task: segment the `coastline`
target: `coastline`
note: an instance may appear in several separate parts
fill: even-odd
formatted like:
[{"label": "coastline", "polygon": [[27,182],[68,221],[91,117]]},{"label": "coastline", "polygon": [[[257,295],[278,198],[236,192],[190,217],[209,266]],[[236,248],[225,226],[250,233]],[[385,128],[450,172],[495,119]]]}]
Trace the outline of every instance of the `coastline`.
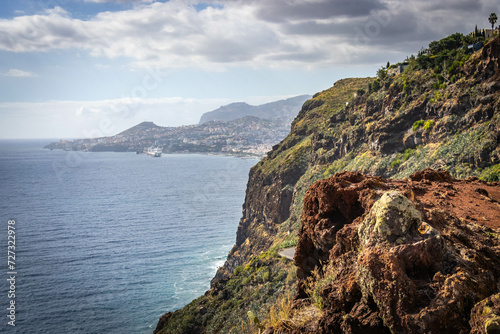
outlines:
[{"label": "coastline", "polygon": [[[235,152],[231,153],[227,152],[205,152],[199,151],[201,152],[193,151],[176,151],[172,152],[161,152],[166,155],[179,154],[185,154],[187,155],[192,154],[196,154],[210,156],[235,157],[245,159],[253,159],[260,160],[267,156],[267,152],[263,154],[256,154],[241,152]],[[104,152],[123,153],[132,153],[140,155],[145,154],[141,152],[140,153],[132,151],[126,150],[128,151],[117,151],[113,150],[105,151],[76,150],[65,150],[61,148],[50,148],[46,145],[42,147],[42,149],[51,150],[58,150],[70,152],[83,152],[100,153]]]}]

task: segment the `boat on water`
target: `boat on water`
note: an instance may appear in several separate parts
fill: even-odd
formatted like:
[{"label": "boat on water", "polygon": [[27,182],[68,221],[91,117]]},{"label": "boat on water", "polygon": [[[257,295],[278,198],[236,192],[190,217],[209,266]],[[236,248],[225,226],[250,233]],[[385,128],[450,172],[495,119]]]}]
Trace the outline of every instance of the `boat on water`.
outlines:
[{"label": "boat on water", "polygon": [[162,149],[160,145],[156,142],[153,145],[145,150],[147,154],[153,157],[161,157],[162,151]]}]

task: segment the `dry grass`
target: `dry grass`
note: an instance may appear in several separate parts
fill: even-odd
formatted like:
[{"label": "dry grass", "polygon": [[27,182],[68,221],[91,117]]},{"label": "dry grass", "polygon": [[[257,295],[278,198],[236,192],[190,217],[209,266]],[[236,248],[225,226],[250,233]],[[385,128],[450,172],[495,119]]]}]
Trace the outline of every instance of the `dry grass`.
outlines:
[{"label": "dry grass", "polygon": [[322,315],[322,311],[318,309],[315,305],[311,305],[304,307],[294,313],[293,320],[298,326],[302,327],[306,325],[306,324],[310,324],[317,321]]},{"label": "dry grass", "polygon": [[291,299],[287,296],[283,296],[270,308],[268,318],[264,320],[264,324],[268,327],[275,327],[284,321],[288,321],[291,314]]},{"label": "dry grass", "polygon": [[283,334],[288,333],[292,330],[302,328],[307,326],[309,329],[314,327],[314,323],[321,317],[322,313],[315,305],[311,305],[303,307],[298,310],[292,310],[292,301],[289,295],[283,295],[269,310],[269,312],[266,318],[262,320],[262,326],[260,329],[256,326],[250,320],[246,323],[241,323],[241,333],[248,334],[259,334],[263,332],[262,328],[273,328],[275,334]]},{"label": "dry grass", "polygon": [[307,328],[314,331],[318,320],[321,317],[322,313],[315,305],[308,305],[310,306],[303,307],[296,311],[291,313],[289,318],[285,319],[282,319],[277,323],[273,327],[275,334],[285,334],[289,332],[294,329]]},{"label": "dry grass", "polygon": [[242,334],[252,334],[256,333],[253,331],[256,329],[252,328],[252,325],[250,321],[246,321],[241,320],[240,325],[240,331],[238,331]]},{"label": "dry grass", "polygon": [[309,296],[316,307],[321,310],[324,306],[323,300],[320,294],[320,291],[323,286],[321,284],[323,276],[319,267],[315,267],[310,276],[307,278],[305,291]]}]

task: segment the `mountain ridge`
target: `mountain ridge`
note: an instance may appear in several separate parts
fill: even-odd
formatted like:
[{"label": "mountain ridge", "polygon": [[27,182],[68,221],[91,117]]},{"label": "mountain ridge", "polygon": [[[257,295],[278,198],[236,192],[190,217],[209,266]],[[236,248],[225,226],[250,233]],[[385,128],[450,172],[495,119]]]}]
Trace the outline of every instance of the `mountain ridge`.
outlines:
[{"label": "mountain ridge", "polygon": [[248,104],[245,102],[238,102],[219,107],[219,108],[203,114],[200,118],[199,125],[211,121],[230,121],[247,116],[253,116],[265,119],[283,118],[287,122],[291,122],[296,115],[296,113],[304,102],[312,96],[309,95],[302,95],[271,102],[255,106]]}]

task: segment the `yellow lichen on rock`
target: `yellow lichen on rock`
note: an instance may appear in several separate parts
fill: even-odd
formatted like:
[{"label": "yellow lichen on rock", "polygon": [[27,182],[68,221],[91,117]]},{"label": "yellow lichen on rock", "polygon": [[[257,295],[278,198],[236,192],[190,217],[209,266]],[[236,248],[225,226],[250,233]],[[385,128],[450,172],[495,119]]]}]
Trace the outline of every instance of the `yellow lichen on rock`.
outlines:
[{"label": "yellow lichen on rock", "polygon": [[393,243],[399,241],[401,244],[405,239],[411,228],[416,226],[420,226],[421,219],[421,215],[412,202],[398,191],[388,191],[382,195],[380,199],[375,202],[369,213],[359,228],[358,233],[362,246],[372,246],[378,243],[389,242]]}]

